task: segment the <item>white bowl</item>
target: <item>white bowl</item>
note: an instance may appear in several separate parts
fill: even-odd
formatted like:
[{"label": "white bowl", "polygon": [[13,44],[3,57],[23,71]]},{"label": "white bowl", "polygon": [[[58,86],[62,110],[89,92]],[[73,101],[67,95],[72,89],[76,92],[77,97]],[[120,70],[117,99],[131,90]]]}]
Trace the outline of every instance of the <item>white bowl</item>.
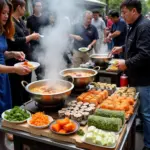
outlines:
[{"label": "white bowl", "polygon": [[28,125],[34,128],[43,129],[43,128],[47,128],[53,120],[53,118],[52,117],[47,115],[49,119],[49,124],[42,126],[36,126],[31,124],[30,121],[32,118],[31,116],[28,120],[27,118],[27,121]]},{"label": "white bowl", "polygon": [[86,52],[90,50],[90,49],[86,47],[82,47],[78,49],[80,52]]},{"label": "white bowl", "polygon": [[[32,71],[33,71],[37,69],[40,65],[40,63],[31,61],[29,61],[27,62],[33,66],[34,67],[30,68]],[[13,66],[21,66],[19,65],[23,66],[24,62],[18,62],[20,63],[17,63]]]},{"label": "white bowl", "polygon": [[12,110],[10,109],[5,111],[4,111],[1,116],[2,116],[2,119],[10,123],[14,123],[17,124],[26,122],[27,120],[28,119],[31,117],[31,113],[30,112],[26,110],[27,112],[30,116],[30,117],[26,119],[21,121],[10,121],[6,119],[5,118],[6,114],[5,113],[6,111],[10,112]]}]

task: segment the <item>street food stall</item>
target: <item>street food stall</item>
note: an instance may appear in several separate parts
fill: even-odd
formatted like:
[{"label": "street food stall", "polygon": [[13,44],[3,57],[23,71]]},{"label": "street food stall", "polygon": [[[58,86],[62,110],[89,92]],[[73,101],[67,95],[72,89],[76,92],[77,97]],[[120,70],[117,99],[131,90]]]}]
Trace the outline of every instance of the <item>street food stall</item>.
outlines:
[{"label": "street food stall", "polygon": [[[30,83],[22,82],[22,84],[26,90],[31,96],[31,100],[20,107],[15,107],[10,110],[6,110],[2,115],[2,119],[0,123],[0,131],[5,132],[11,132],[14,136],[14,142],[15,150],[27,149],[32,150],[37,150],[43,148],[46,150],[50,149],[63,149],[80,150],[84,149],[95,150],[106,150],[110,149],[115,150],[135,150],[135,120],[137,111],[139,106],[138,95],[139,95],[134,87],[119,87],[115,84],[98,82],[100,81],[94,81],[99,71],[98,69],[78,68],[69,68],[60,72],[61,80],[59,79],[55,81],[49,80],[41,80]],[[69,77],[73,80],[68,81],[64,80],[64,77]]]}]

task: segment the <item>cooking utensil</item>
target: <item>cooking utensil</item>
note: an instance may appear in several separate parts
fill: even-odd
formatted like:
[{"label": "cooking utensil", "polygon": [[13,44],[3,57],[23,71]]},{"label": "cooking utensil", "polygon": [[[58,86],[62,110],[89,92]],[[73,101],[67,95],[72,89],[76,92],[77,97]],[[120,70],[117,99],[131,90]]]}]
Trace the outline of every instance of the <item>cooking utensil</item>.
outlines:
[{"label": "cooking utensil", "polygon": [[94,81],[95,77],[100,69],[100,67],[95,67],[94,69],[80,68],[71,68],[63,70],[60,72],[61,77],[65,78],[67,76],[68,78],[68,75],[66,75],[64,74],[71,73],[75,73],[73,72],[77,73],[78,71],[78,73],[83,72],[90,73],[92,74],[87,77],[78,76],[74,77],[70,76],[71,79],[72,77],[74,81],[73,82],[74,86],[77,87],[84,87],[88,85],[89,83]]},{"label": "cooking utensil", "polygon": [[90,58],[92,61],[96,66],[100,66],[101,69],[106,69],[108,66],[109,61],[113,58],[112,57],[108,57],[108,54],[92,54],[90,57]]},{"label": "cooking utensil", "polygon": [[42,94],[36,93],[31,91],[31,89],[38,87],[42,87],[41,86],[49,84],[49,85],[54,82],[53,80],[45,79],[46,80],[41,80],[30,83],[30,84],[25,81],[20,82],[25,89],[31,96],[31,98],[37,102],[42,104],[45,105],[45,104],[50,105],[55,105],[59,104],[63,101],[66,100],[71,93],[71,92],[74,87],[74,86],[71,82],[63,80],[56,80],[55,85],[55,86],[62,85],[66,87],[67,87],[67,91],[66,89],[65,91],[52,94]]}]

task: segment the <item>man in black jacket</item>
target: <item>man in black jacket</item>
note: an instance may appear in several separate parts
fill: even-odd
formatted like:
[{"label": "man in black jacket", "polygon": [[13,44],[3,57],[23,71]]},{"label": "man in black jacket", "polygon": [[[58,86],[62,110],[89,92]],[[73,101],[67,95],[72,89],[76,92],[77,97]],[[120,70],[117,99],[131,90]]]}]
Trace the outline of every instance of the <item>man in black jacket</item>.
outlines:
[{"label": "man in black jacket", "polygon": [[145,148],[144,146],[143,150],[150,150],[150,66],[150,20],[144,18],[141,14],[142,6],[141,7],[141,2],[138,0],[125,0],[121,5],[121,9],[122,15],[126,22],[129,26],[129,30],[126,39],[125,45],[121,47],[114,47],[112,51],[113,54],[118,54],[123,51],[125,51],[126,59],[127,60],[119,61],[118,66],[120,70],[127,70],[127,74],[128,72],[130,86],[135,86],[140,93],[140,109],[142,116],[143,120],[144,140]]}]

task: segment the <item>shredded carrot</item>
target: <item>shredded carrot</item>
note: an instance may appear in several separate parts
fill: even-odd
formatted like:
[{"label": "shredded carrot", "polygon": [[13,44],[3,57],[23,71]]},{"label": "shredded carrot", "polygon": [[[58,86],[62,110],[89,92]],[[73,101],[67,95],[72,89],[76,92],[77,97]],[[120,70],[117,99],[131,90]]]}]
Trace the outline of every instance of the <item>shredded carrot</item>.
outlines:
[{"label": "shredded carrot", "polygon": [[34,66],[27,61],[26,60],[23,64],[23,66],[30,67],[28,68],[33,68]]},{"label": "shredded carrot", "polygon": [[50,123],[50,121],[47,115],[46,115],[42,112],[38,112],[34,114],[33,113],[31,120],[30,119],[30,124],[37,126],[42,126],[46,125]]}]

